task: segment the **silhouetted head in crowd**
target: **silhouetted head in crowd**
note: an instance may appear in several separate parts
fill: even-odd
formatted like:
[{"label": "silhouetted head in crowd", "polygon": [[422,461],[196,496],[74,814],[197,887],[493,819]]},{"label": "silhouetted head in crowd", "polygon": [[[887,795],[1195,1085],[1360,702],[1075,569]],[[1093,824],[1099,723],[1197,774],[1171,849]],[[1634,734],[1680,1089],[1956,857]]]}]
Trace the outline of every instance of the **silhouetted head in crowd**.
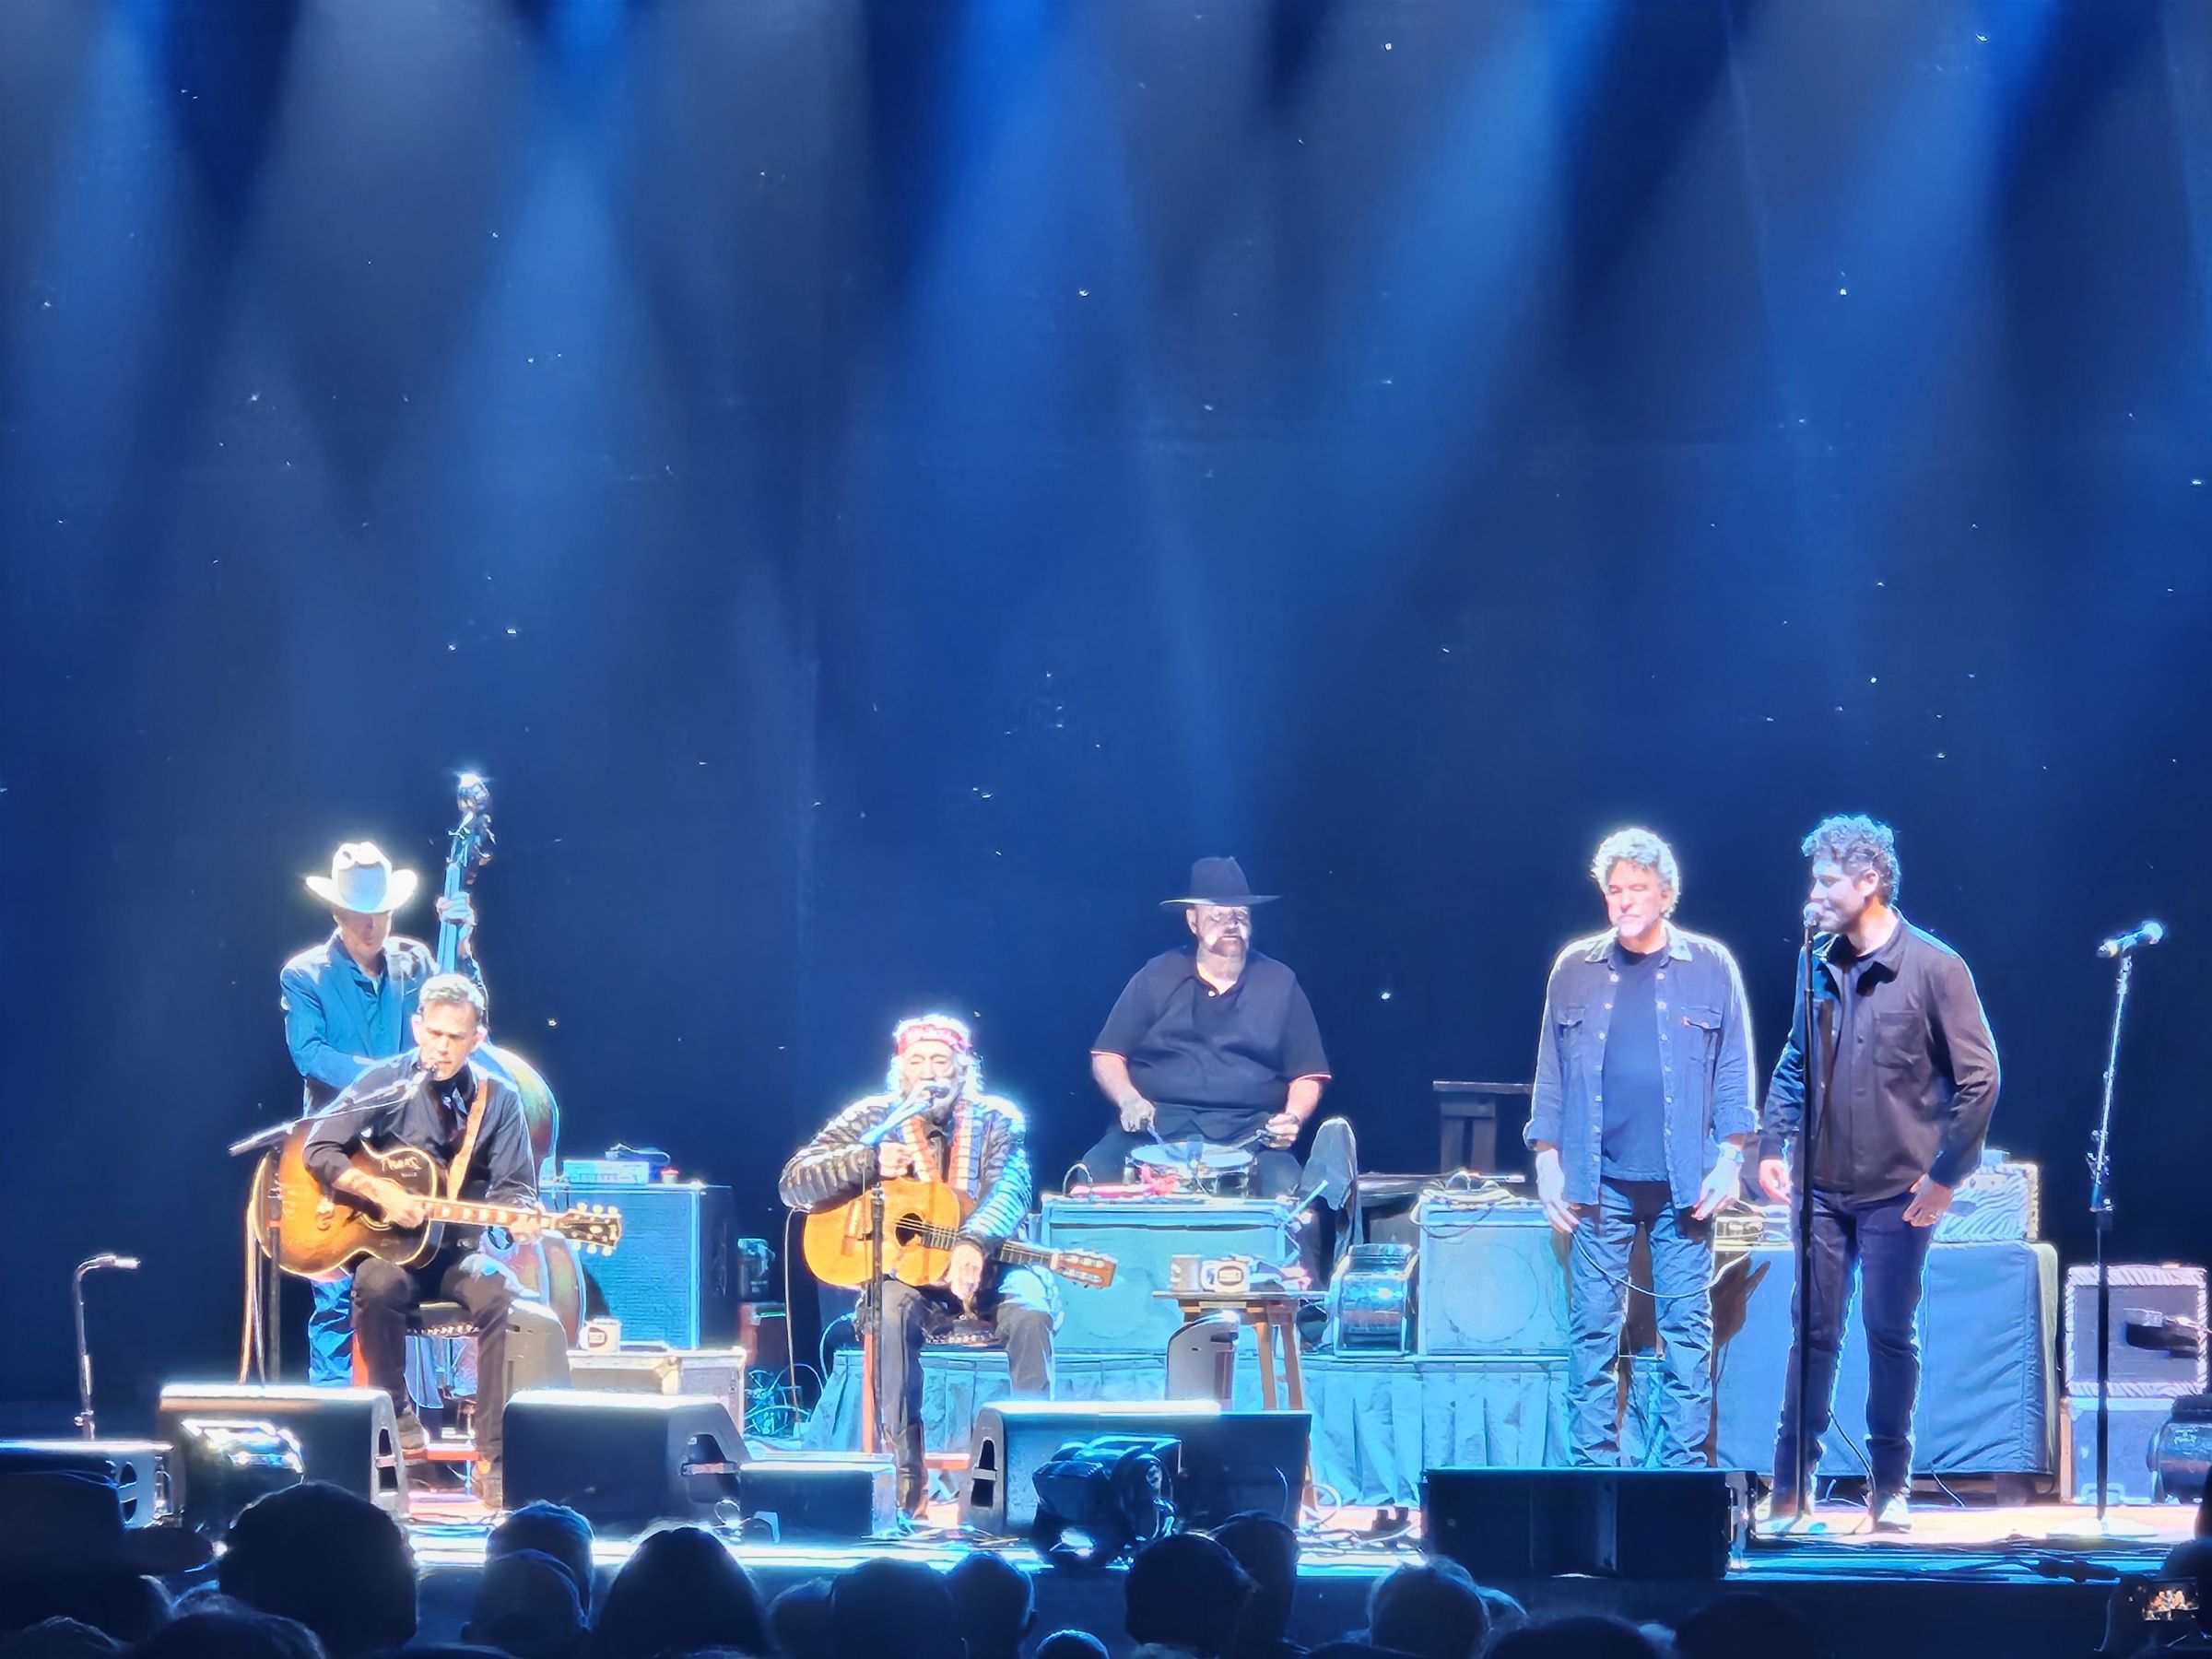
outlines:
[{"label": "silhouetted head in crowd", "polygon": [[1237,1514],[1213,1529],[1212,1535],[1253,1581],[1254,1587],[1231,1650],[1243,1659],[1274,1659],[1283,1645],[1295,1595],[1300,1551],[1297,1533],[1276,1515],[1252,1510]]},{"label": "silhouetted head in crowd", "polygon": [[131,1659],[325,1659],[325,1649],[312,1631],[293,1618],[255,1610],[227,1599],[218,1604],[204,1605],[186,1612],[131,1650]]},{"label": "silhouetted head in crowd", "polygon": [[1660,1659],[1661,1650],[1633,1626],[1615,1618],[1581,1616],[1538,1624],[1530,1624],[1498,1641],[1485,1659]]},{"label": "silhouetted head in crowd", "polygon": [[1488,1641],[1493,1645],[1507,1635],[1527,1627],[1533,1621],[1524,1606],[1510,1594],[1494,1586],[1478,1583],[1477,1587],[1488,1620]]},{"label": "silhouetted head in crowd", "polygon": [[0,1634],[58,1618],[78,1619],[127,1644],[166,1623],[171,1610],[170,1597],[157,1577],[205,1564],[210,1547],[179,1527],[127,1527],[122,1493],[113,1480],[80,1471],[20,1469],[0,1473]]},{"label": "silhouetted head in crowd", "polygon": [[900,1659],[961,1659],[965,1652],[952,1594],[943,1574],[919,1561],[878,1558],[847,1571],[833,1583],[829,1622],[830,1659],[873,1659],[894,1653]]},{"label": "silhouetted head in crowd", "polygon": [[833,1582],[827,1577],[818,1577],[792,1586],[780,1594],[769,1604],[766,1620],[774,1650],[785,1659],[830,1659],[830,1613]]},{"label": "silhouetted head in crowd", "polygon": [[587,1619],[592,1610],[594,1569],[592,1552],[594,1535],[590,1521],[571,1508],[540,1500],[513,1512],[494,1526],[487,1541],[487,1561],[520,1551],[535,1551],[553,1559],[568,1573],[576,1590],[579,1605]]},{"label": "silhouetted head in crowd", "polygon": [[1077,1629],[1067,1629],[1052,1633],[1041,1640],[1035,1649],[1034,1659],[1109,1659],[1107,1648],[1100,1639],[1087,1631]]},{"label": "silhouetted head in crowd", "polygon": [[972,1551],[948,1570],[945,1576],[969,1659],[1016,1659],[1034,1620],[1033,1591],[1029,1575],[1003,1557],[984,1551]]},{"label": "silhouetted head in crowd", "polygon": [[53,1617],[16,1630],[0,1639],[0,1659],[109,1659],[124,1651],[116,1640],[88,1622],[67,1617]]},{"label": "silhouetted head in crowd", "polygon": [[1479,1588],[1463,1566],[1449,1559],[1434,1559],[1399,1567],[1372,1584],[1368,1600],[1368,1641],[1375,1646],[1429,1659],[1474,1659],[1489,1635],[1490,1620]]},{"label": "silhouetted head in crowd", "polygon": [[402,1645],[413,1637],[417,1623],[415,1563],[404,1532],[393,1518],[369,1500],[326,1483],[308,1482],[267,1495],[248,1506],[233,1522],[217,1575],[222,1593],[247,1606],[296,1620],[315,1633],[331,1659],[356,1659]]},{"label": "silhouetted head in crowd", "polygon": [[1253,1583],[1227,1549],[1214,1539],[1196,1534],[1174,1534],[1140,1548],[1127,1571],[1124,1585],[1124,1629],[1133,1641],[1145,1647],[1175,1649],[1201,1659],[1219,1659],[1229,1652],[1244,1607],[1253,1593]]},{"label": "silhouetted head in crowd", "polygon": [[654,1533],[644,1539],[613,1581],[593,1624],[586,1649],[592,1659],[649,1659],[711,1647],[725,1647],[758,1655],[768,1651],[765,1607],[751,1579],[721,1540],[695,1526],[681,1526]]},{"label": "silhouetted head in crowd", "polygon": [[462,1631],[463,1641],[500,1650],[518,1659],[572,1659],[580,1649],[586,1626],[582,1606],[568,1569],[551,1556],[534,1550],[517,1550],[488,1559],[479,1583],[471,1616]]},{"label": "silhouetted head in crowd", "polygon": [[1825,1659],[1829,1650],[1813,1622],[1802,1613],[1771,1596],[1755,1592],[1736,1591],[1724,1594],[1679,1622],[1675,1630],[1675,1650],[1688,1659],[1738,1659],[1754,1653],[1761,1659]]}]

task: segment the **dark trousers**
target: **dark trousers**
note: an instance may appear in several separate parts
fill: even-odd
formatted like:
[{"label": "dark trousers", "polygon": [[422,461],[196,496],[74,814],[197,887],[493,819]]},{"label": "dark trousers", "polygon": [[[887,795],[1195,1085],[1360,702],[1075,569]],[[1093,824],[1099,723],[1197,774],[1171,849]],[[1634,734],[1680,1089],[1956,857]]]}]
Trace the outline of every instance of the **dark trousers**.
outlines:
[{"label": "dark trousers", "polygon": [[458,1302],[475,1324],[477,1345],[477,1389],[474,1428],[477,1456],[495,1463],[501,1457],[507,1372],[506,1355],[511,1311],[524,1292],[509,1269],[486,1254],[447,1248],[412,1268],[397,1267],[371,1257],[354,1270],[352,1296],[354,1329],[370,1385],[384,1390],[401,1412],[411,1409],[405,1372],[406,1313],[427,1300]]},{"label": "dark trousers", "polygon": [[1143,1147],[1194,1139],[1215,1145],[1229,1145],[1251,1135],[1255,1137],[1245,1148],[1254,1154],[1250,1190],[1258,1196],[1279,1196],[1296,1189],[1301,1171],[1300,1161],[1289,1150],[1263,1147],[1255,1135],[1273,1113],[1269,1111],[1159,1104],[1151,1131],[1126,1132],[1115,1122],[1081,1160],[1095,1182],[1113,1182],[1123,1181],[1129,1154]]},{"label": "dark trousers", "polygon": [[[896,1280],[886,1280],[883,1288],[883,1328],[877,1357],[881,1382],[878,1415],[900,1471],[900,1503],[910,1512],[918,1512],[926,1494],[927,1480],[922,1418],[923,1392],[922,1356],[929,1333],[951,1324],[963,1314],[959,1303],[943,1288],[917,1289]],[[1010,1391],[1017,1397],[1047,1397],[1051,1394],[1053,1335],[1055,1320],[1053,1290],[1034,1271],[1011,1269],[978,1296],[977,1316],[989,1325],[1007,1354]]]},{"label": "dark trousers", "polygon": [[[1910,1193],[1868,1203],[1815,1188],[1807,1265],[1810,1288],[1808,1401],[1806,1471],[1818,1470],[1822,1436],[1830,1428],[1843,1321],[1851,1299],[1853,1269],[1858,1268],[1861,1314],[1868,1349],[1868,1393],[1865,1408],[1873,1495],[1877,1500],[1910,1488],[1912,1447],[1912,1424],[1921,1374],[1916,1318],[1924,1286],[1924,1269],[1935,1229],[1911,1226],[1902,1219]],[[1793,1465],[1800,1357],[1793,1342],[1777,1441],[1775,1508],[1795,1506],[1801,1474]]]}]

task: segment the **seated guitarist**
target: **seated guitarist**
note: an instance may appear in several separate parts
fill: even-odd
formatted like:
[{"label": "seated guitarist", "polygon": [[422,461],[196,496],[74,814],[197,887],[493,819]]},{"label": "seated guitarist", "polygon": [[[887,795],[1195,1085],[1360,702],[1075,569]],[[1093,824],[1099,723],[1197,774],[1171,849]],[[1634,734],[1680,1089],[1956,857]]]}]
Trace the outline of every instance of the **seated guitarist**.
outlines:
[{"label": "seated guitarist", "polygon": [[[468,978],[445,973],[427,980],[411,1027],[417,1047],[367,1069],[334,1100],[308,1135],[303,1161],[326,1192],[360,1201],[398,1229],[418,1228],[426,1220],[421,1198],[395,1182],[354,1169],[347,1157],[358,1145],[416,1147],[452,1169],[465,1162],[458,1197],[488,1203],[535,1205],[535,1167],[518,1094],[512,1084],[467,1062],[484,1038],[484,994]],[[458,1301],[474,1321],[479,1346],[476,1428],[477,1497],[492,1509],[502,1507],[501,1457],[506,1345],[511,1319],[531,1314],[519,1283],[506,1267],[480,1251],[477,1230],[446,1224],[438,1251],[410,1268],[372,1258],[359,1262],[352,1280],[353,1324],[369,1381],[395,1403],[402,1450],[419,1458],[427,1441],[405,1380],[406,1312],[427,1298]],[[517,1233],[535,1232],[535,1223],[524,1223]]]},{"label": "seated guitarist", "polygon": [[[983,1093],[970,1030],[958,1019],[933,1014],[899,1023],[886,1092],[866,1097],[841,1111],[782,1171],[779,1190],[786,1205],[811,1212],[860,1196],[871,1170],[884,1178],[947,1182],[974,1202],[942,1283],[920,1291],[893,1279],[884,1283],[879,1409],[900,1467],[900,1502],[909,1513],[919,1514],[927,1497],[921,1411],[921,1350],[926,1335],[970,1311],[1006,1346],[1013,1394],[1043,1397],[1051,1393],[1052,1337],[1059,1318],[1058,1295],[1049,1280],[1031,1268],[1006,1268],[990,1260],[992,1246],[1016,1237],[1027,1218],[1033,1190],[1021,1112],[1011,1101]],[[895,1111],[934,1096],[925,1109],[871,1149],[864,1138]]]}]

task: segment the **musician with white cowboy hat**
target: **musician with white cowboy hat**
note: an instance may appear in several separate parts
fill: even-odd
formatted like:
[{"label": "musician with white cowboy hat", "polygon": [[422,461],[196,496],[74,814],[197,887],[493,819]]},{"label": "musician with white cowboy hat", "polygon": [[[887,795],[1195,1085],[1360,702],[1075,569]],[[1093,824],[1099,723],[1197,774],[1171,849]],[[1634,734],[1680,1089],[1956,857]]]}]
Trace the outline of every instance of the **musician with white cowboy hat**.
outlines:
[{"label": "musician with white cowboy hat", "polygon": [[1300,1165],[1289,1150],[1316,1108],[1330,1071],[1311,1006],[1292,970],[1252,948],[1253,911],[1276,896],[1253,893],[1234,857],[1207,857],[1194,862],[1187,892],[1161,903],[1182,912],[1191,942],[1152,959],[1127,982],[1091,1050],[1091,1075],[1119,1117],[1082,1161],[1094,1182],[1119,1181],[1132,1151],[1164,1141],[1246,1147],[1254,1154],[1252,1189],[1265,1196],[1288,1193],[1299,1183]]},{"label": "musician with white cowboy hat", "polygon": [[[342,843],[333,856],[330,876],[305,876],[307,890],[328,906],[336,928],[326,940],[289,959],[280,973],[280,998],[289,1054],[303,1081],[303,1112],[322,1111],[368,1067],[408,1050],[422,985],[436,972],[432,953],[423,943],[392,933],[393,916],[414,898],[419,882],[415,871],[397,869],[373,841]],[[310,1381],[319,1385],[344,1386],[351,1382],[350,1280],[344,1278],[314,1285],[314,1309],[309,1320]]]}]

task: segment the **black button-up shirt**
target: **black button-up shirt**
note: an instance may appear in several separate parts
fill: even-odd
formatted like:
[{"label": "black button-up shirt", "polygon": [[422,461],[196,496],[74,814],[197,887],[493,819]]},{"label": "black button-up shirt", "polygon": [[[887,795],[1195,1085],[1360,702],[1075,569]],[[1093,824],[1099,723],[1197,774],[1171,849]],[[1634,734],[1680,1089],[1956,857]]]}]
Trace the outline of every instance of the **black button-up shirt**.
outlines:
[{"label": "black button-up shirt", "polygon": [[[1814,1186],[1866,1201],[1880,1201],[1909,1190],[1923,1175],[1953,1188],[1977,1169],[1999,1087],[1998,1055],[1970,971],[1955,950],[1900,917],[1894,934],[1880,948],[1860,959],[1841,935],[1826,935],[1815,945],[1815,1003],[1827,1077],[1812,1168]],[[1792,1031],[1771,1080],[1763,1123],[1762,1157],[1782,1158],[1802,1125],[1805,1101],[1804,1012],[1798,997]]]},{"label": "black button-up shirt", "polygon": [[1289,1082],[1300,1078],[1330,1076],[1312,1007],[1291,969],[1253,950],[1236,985],[1222,993],[1197,975],[1194,951],[1179,949],[1152,959],[1132,978],[1119,997],[1091,1051],[1123,1056],[1135,1089],[1154,1103],[1279,1112],[1286,1103]]},{"label": "black button-up shirt", "polygon": [[[506,1079],[466,1064],[442,1085],[421,1066],[418,1051],[412,1050],[368,1068],[333,1101],[310,1131],[303,1157],[308,1169],[328,1192],[347,1168],[351,1148],[364,1142],[375,1147],[409,1146],[426,1151],[449,1165],[460,1147],[479,1077],[488,1086],[485,1113],[461,1197],[499,1204],[524,1204],[536,1193],[535,1170],[518,1092]],[[447,1229],[447,1243],[466,1249],[475,1245],[475,1230]]]}]

